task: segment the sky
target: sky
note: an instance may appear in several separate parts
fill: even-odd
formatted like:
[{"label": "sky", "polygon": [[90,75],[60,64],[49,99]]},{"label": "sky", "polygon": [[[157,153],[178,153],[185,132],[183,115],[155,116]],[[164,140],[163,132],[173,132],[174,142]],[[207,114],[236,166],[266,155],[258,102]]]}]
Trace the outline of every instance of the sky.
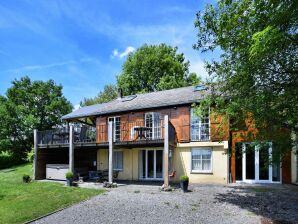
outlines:
[{"label": "sky", "polygon": [[186,59],[190,61],[190,71],[195,72],[204,78],[207,74],[204,68],[204,60],[209,60],[218,56],[213,53],[201,53],[191,47],[196,43],[196,36],[197,32],[194,26],[196,12],[203,9],[205,5],[211,1],[203,0],[192,1],[188,0],[156,1],[127,1],[65,0],[11,0],[7,1],[0,1],[0,95],[3,95],[10,86],[12,81],[26,75],[33,80],[47,80],[52,79],[63,86],[63,95],[76,107],[84,97],[94,97],[107,84],[116,84],[116,77],[121,71],[122,66],[128,54],[144,44],[157,44],[164,43],[178,47],[178,52],[185,54]]}]

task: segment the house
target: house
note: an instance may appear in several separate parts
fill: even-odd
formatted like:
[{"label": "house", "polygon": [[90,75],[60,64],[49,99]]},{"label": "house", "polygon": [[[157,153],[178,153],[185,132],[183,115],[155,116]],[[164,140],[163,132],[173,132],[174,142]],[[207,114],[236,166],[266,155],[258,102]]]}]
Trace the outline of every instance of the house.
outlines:
[{"label": "house", "polygon": [[[47,164],[66,164],[73,172],[84,169],[89,171],[102,170],[109,170],[109,180],[112,180],[112,170],[119,171],[118,179],[125,180],[163,180],[167,186],[170,177],[172,181],[179,181],[179,175],[188,175],[191,183],[226,183],[239,181],[243,182],[286,183],[291,182],[291,155],[281,164],[269,165],[265,163],[274,151],[274,146],[269,142],[267,147],[262,150],[252,150],[253,147],[259,147],[252,144],[253,140],[240,137],[229,131],[229,122],[225,117],[208,114],[203,118],[198,118],[193,111],[192,105],[201,101],[206,95],[211,93],[211,89],[206,86],[192,86],[143,94],[124,96],[119,91],[118,98],[110,102],[106,103],[83,107],[61,118],[70,124],[82,124],[86,126],[78,127],[71,125],[67,128],[45,131],[35,130],[34,134],[35,144],[34,179],[42,179],[47,177]],[[174,170],[177,175],[172,175]]]}]

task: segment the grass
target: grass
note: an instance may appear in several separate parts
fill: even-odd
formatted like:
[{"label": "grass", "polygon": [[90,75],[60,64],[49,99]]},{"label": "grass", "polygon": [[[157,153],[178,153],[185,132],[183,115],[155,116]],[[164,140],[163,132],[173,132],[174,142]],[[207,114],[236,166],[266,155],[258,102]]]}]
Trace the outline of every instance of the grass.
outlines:
[{"label": "grass", "polygon": [[25,174],[31,174],[31,164],[26,164],[16,167],[12,171],[4,172],[0,170],[0,223],[22,223],[33,219],[54,211],[68,206],[104,192],[103,190],[89,189],[85,189],[74,187],[66,187],[62,184],[49,182],[38,182],[34,181],[28,184],[22,183],[22,176]]}]

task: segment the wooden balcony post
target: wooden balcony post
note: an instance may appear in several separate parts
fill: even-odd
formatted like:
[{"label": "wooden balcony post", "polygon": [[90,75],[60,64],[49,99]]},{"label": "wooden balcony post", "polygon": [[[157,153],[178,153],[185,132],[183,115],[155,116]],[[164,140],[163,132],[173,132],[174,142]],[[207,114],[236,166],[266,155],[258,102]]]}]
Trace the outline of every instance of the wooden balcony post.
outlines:
[{"label": "wooden balcony post", "polygon": [[108,125],[108,134],[109,150],[109,168],[108,179],[109,183],[113,183],[113,123],[111,120]]},{"label": "wooden balcony post", "polygon": [[37,164],[38,160],[37,162],[38,158],[38,142],[37,133],[37,129],[34,129],[34,153],[33,168],[33,175],[32,179],[36,180],[37,178],[38,180],[37,175],[37,168],[38,170]]},{"label": "wooden balcony post", "polygon": [[164,118],[164,141],[163,160],[164,182],[164,186],[166,189],[169,185],[169,150],[169,120],[168,115],[165,115]]},{"label": "wooden balcony post", "polygon": [[70,125],[69,128],[69,171],[73,173],[74,173],[74,129],[73,125]]}]

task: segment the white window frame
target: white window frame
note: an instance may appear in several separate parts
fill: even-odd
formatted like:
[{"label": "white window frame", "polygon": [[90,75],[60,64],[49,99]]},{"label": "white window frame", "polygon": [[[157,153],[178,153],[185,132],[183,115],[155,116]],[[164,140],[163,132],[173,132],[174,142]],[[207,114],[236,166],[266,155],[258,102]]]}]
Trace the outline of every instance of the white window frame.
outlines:
[{"label": "white window frame", "polygon": [[113,128],[114,126],[113,131],[113,140],[115,143],[116,139],[116,127],[115,129],[116,125],[115,126],[116,122],[116,118],[119,118],[120,125],[119,130],[119,139],[116,140],[121,140],[121,117],[119,116],[116,116],[112,117],[108,117],[108,124],[109,124],[111,118],[113,121],[112,120],[113,124]]},{"label": "white window frame", "polygon": [[[161,118],[161,114],[158,112],[147,112],[146,114],[145,112],[144,122],[146,127],[147,127],[146,125],[147,115],[151,114],[152,116],[152,127],[150,127],[151,129],[152,135],[151,139],[160,139],[161,137],[161,124],[159,123],[159,126],[156,126],[155,121],[154,123],[156,114],[160,115],[159,116],[159,121],[160,123]],[[156,128],[160,129],[159,130],[158,129],[156,133]]]},{"label": "white window frame", "polygon": [[[123,171],[124,167],[123,164],[124,166],[124,154],[123,150],[113,150],[113,171]],[[115,153],[121,153],[122,155],[122,165],[121,163],[122,168],[120,168],[116,167],[115,169],[114,164]]]},{"label": "white window frame", "polygon": [[[213,151],[212,147],[199,147],[195,148],[191,148],[191,151],[190,155],[191,153],[190,157],[191,155],[190,161],[191,173],[204,173],[209,174],[213,172]],[[193,150],[209,150],[211,152],[210,165],[210,170],[201,170],[203,169],[199,170],[199,169],[194,170],[193,167]],[[201,164],[203,164],[202,162]]]},{"label": "white window frame", "polygon": [[[209,107],[208,113],[208,117],[204,118],[203,119],[209,118],[208,119],[208,139],[202,138],[201,133],[202,125],[207,123],[202,123],[202,119],[197,117],[194,116],[193,108],[191,108],[190,113],[190,140],[193,141],[210,141],[211,135],[211,131],[210,114],[210,109]],[[194,118],[199,120],[199,121],[196,128],[198,129],[198,136],[195,137],[197,138],[193,138],[192,132],[192,128],[193,124],[192,123],[194,119]]]},{"label": "white window frame", "polygon": [[[273,170],[272,164],[269,164],[268,173],[269,171],[269,176],[268,180],[260,180],[259,175],[259,150],[259,146],[257,145],[253,146],[255,147],[255,156],[254,160],[255,166],[255,179],[246,179],[246,145],[249,144],[253,144],[253,142],[243,142],[242,145],[243,154],[242,157],[242,181],[238,181],[236,182],[253,183],[275,183],[279,184],[282,183],[282,162],[280,162],[280,181],[273,181],[273,175],[272,168]],[[268,147],[269,153],[269,160],[271,160],[272,156],[272,142],[268,142],[269,144],[269,149]]]},{"label": "white window frame", "polygon": [[[163,149],[158,148],[156,149],[143,149],[140,151],[145,151],[145,177],[142,177],[141,172],[140,171],[139,179],[146,180],[163,180],[164,174],[164,166],[162,166],[162,178],[156,177],[156,163],[157,151],[163,151]],[[153,169],[154,169],[153,177],[148,177],[148,151],[153,151],[154,153],[154,165]],[[164,156],[162,153],[162,163],[164,163]]]}]

